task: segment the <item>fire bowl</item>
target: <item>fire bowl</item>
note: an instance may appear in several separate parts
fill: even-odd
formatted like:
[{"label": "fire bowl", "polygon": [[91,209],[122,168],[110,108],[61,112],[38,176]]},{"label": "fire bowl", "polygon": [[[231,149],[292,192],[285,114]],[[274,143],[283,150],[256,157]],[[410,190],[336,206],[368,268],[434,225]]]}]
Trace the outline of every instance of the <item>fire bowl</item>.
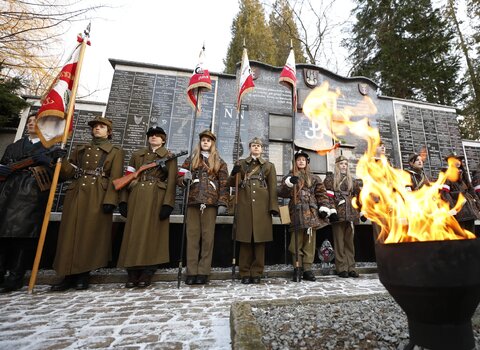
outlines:
[{"label": "fire bowl", "polygon": [[471,319],[480,301],[480,239],[475,239],[465,240],[435,241],[386,244],[376,243],[375,248],[379,278],[381,282],[407,315],[409,327],[410,342],[411,348],[415,345],[431,349],[443,349],[470,350],[475,347]]}]

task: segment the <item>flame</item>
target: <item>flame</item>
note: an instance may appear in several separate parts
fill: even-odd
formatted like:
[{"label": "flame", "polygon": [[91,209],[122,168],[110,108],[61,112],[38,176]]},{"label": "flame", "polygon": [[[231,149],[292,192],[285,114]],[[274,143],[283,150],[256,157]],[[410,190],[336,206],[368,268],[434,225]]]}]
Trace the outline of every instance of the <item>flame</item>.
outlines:
[{"label": "flame", "polygon": [[441,199],[440,190],[447,179],[454,181],[458,178],[459,173],[453,159],[449,160],[449,167],[445,172],[441,172],[437,180],[429,185],[425,185],[416,191],[410,191],[406,188],[411,184],[410,174],[400,169],[396,169],[391,166],[385,156],[376,157],[376,150],[380,143],[380,138],[378,130],[370,125],[367,117],[357,121],[352,120],[352,117],[371,115],[376,113],[376,108],[372,100],[367,96],[356,106],[337,110],[337,100],[340,95],[339,90],[331,91],[327,82],[313,90],[306,99],[302,110],[306,116],[322,126],[323,132],[330,135],[334,140],[348,133],[356,135],[366,140],[368,144],[367,151],[360,159],[357,165],[356,174],[364,183],[358,201],[354,198],[353,205],[364,213],[366,217],[380,226],[381,230],[378,240],[385,243],[444,240],[471,239],[475,238],[474,234],[461,228],[454,216],[460,210],[464,203],[464,198],[460,196],[454,208],[450,209],[449,204]]}]

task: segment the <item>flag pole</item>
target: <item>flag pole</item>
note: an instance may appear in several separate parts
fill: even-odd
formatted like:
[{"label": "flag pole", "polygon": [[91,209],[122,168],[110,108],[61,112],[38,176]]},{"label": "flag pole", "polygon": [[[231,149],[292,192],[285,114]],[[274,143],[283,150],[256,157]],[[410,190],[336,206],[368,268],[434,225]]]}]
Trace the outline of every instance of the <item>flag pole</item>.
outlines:
[{"label": "flag pole", "polygon": [[[45,241],[46,234],[49,224],[51,211],[58,181],[62,160],[62,158],[58,158],[55,168],[43,221],[36,252],[36,254],[30,277],[28,289],[28,293],[32,294],[34,288]],[[79,79],[88,38],[90,33],[90,23],[84,31],[83,40],[81,44],[77,65],[75,73],[75,78],[73,84],[65,123],[65,127],[61,143],[61,148],[65,149],[68,136],[68,133],[74,111],[76,95],[78,89]]]},{"label": "flag pole", "polygon": [[[177,288],[181,288],[180,287],[182,276],[182,269],[184,249],[186,237],[186,225],[188,213],[188,202],[190,187],[191,182],[189,181],[184,192],[183,209],[183,216],[182,235],[180,253],[178,272],[177,275]],[[197,88],[196,95],[196,102],[194,111],[193,116],[192,130],[191,135],[190,152],[189,156],[190,156],[189,170],[191,173],[192,169],[193,157],[192,153],[193,147],[194,137],[196,126],[196,122],[198,114],[198,107],[200,91],[200,88]]]}]

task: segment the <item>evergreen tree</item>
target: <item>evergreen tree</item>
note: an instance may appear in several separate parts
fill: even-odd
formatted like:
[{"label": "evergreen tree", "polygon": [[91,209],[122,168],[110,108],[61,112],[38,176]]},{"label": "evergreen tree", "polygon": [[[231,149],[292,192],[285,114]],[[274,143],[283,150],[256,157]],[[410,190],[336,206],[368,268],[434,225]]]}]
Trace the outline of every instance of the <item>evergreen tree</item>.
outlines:
[{"label": "evergreen tree", "polygon": [[[19,114],[21,110],[27,107],[28,103],[22,98],[15,93],[23,87],[21,80],[17,77],[11,78],[0,77],[0,127],[17,127],[19,122]],[[2,68],[0,65],[0,72]]]},{"label": "evergreen tree", "polygon": [[287,0],[276,0],[273,6],[273,10],[270,15],[269,21],[269,25],[273,35],[277,52],[274,65],[277,66],[283,66],[290,51],[290,43],[292,40],[293,47],[295,54],[295,63],[303,63],[307,61],[303,53],[301,42],[299,40],[299,35],[297,26],[295,22],[292,9],[291,9]]},{"label": "evergreen tree", "polygon": [[248,55],[250,60],[256,60],[273,65],[275,64],[276,50],[275,43],[270,28],[266,23],[264,10],[259,0],[240,0],[239,13],[233,21],[231,29],[232,39],[229,45],[226,58],[224,61],[226,73],[234,74],[236,70],[236,64],[241,61],[244,39],[248,50]]},{"label": "evergreen tree", "polygon": [[353,65],[352,75],[362,75],[376,80],[381,87],[383,94],[402,98],[423,100],[429,102],[450,105],[454,103],[460,94],[462,87],[458,82],[458,75],[460,67],[459,56],[454,50],[454,33],[450,23],[442,18],[440,10],[432,8],[431,0],[357,0],[357,5],[354,11],[357,20],[352,29],[351,39],[346,40],[345,44],[351,53],[350,58]]}]

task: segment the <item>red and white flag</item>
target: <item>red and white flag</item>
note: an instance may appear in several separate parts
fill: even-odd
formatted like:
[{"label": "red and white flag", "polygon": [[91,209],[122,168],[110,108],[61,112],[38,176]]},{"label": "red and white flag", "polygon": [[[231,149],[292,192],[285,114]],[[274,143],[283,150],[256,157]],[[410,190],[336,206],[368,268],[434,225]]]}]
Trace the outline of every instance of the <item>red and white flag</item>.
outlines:
[{"label": "red and white flag", "polygon": [[[205,48],[203,47],[200,53],[199,57],[199,61],[197,65],[194,70],[189,82],[189,86],[187,88],[187,98],[192,107],[200,112],[201,111],[200,94],[201,90],[206,90],[211,91],[212,87],[210,75],[208,70],[204,68]],[[198,96],[198,102],[197,99],[197,94]]]},{"label": "red and white flag", "polygon": [[253,76],[252,75],[246,48],[244,48],[243,51],[241,67],[240,72],[240,80],[237,101],[237,111],[240,111],[242,98],[247,93],[253,90],[254,86]]},{"label": "red and white flag", "polygon": [[[54,144],[61,141],[65,129],[66,117],[73,85],[76,78],[78,78],[77,73],[77,67],[80,50],[84,38],[80,34],[77,38],[78,43],[69,59],[55,79],[46,93],[41,100],[41,106],[37,114],[36,129],[38,136],[45,147],[50,147]],[[73,122],[73,117],[70,127],[70,131],[72,130]]]},{"label": "red and white flag", "polygon": [[295,111],[297,110],[296,106],[297,102],[296,81],[297,83],[296,75],[296,71],[295,58],[293,48],[291,48],[287,61],[282,71],[279,79],[279,83],[291,89],[292,89],[292,100],[293,110]]}]

